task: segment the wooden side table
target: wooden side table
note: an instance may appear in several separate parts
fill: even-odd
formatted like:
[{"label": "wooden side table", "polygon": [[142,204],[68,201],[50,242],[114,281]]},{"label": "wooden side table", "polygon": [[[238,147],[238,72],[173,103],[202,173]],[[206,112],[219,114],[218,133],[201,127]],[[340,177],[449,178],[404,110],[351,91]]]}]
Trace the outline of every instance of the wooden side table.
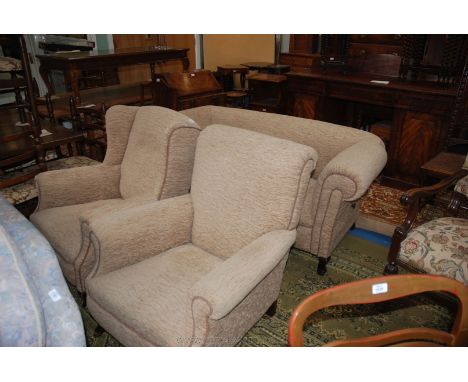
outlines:
[{"label": "wooden side table", "polygon": [[462,154],[453,153],[445,152],[441,152],[433,158],[427,162],[422,165],[421,168],[423,175],[433,177],[438,179],[442,179],[453,175],[461,169],[464,163],[466,156]]},{"label": "wooden side table", "polygon": [[240,78],[241,88],[245,90],[245,82],[246,76],[249,72],[248,68],[242,65],[223,65],[217,67],[217,72],[220,77],[222,86],[226,92],[234,90],[234,75],[238,73],[240,74]]},{"label": "wooden side table", "polygon": [[270,62],[248,62],[246,63],[242,63],[241,65],[246,67],[251,70],[254,70],[261,71],[267,68],[272,65],[274,64]]},{"label": "wooden side table", "polygon": [[284,113],[286,104],[285,100],[286,94],[286,89],[287,77],[283,75],[259,73],[250,77],[249,80],[249,89],[251,96],[250,108],[254,110],[277,113]]}]

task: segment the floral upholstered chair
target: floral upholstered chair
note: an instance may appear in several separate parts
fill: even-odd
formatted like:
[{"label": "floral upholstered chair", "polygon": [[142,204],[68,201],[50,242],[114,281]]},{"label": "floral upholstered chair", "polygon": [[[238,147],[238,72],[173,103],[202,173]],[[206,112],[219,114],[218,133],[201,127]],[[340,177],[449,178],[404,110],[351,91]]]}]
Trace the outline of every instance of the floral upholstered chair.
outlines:
[{"label": "floral upholstered chair", "polygon": [[[388,258],[388,263],[385,269],[386,273],[398,273],[396,262],[397,258],[409,268],[426,273],[445,276],[462,282],[468,286],[468,220],[460,217],[454,217],[460,209],[466,209],[466,203],[468,191],[468,171],[464,169],[453,176],[444,180],[433,186],[413,189],[404,194],[401,199],[402,204],[409,205],[408,213],[403,224],[395,229]],[[455,185],[447,210],[449,216],[434,219],[417,227],[413,227],[416,216],[424,204],[423,200],[449,188]]]}]

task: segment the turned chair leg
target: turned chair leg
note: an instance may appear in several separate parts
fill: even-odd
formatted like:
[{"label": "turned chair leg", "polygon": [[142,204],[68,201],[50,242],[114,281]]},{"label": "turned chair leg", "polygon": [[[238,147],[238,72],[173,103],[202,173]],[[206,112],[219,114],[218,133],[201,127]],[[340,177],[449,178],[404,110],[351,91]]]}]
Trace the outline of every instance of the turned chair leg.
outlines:
[{"label": "turned chair leg", "polygon": [[277,300],[275,300],[271,306],[270,306],[266,312],[267,315],[271,317],[273,317],[275,314],[277,310]]},{"label": "turned chair leg", "polygon": [[384,271],[384,275],[389,275],[398,274],[398,267],[396,263],[394,262],[390,262],[385,266]]},{"label": "turned chair leg", "polygon": [[318,258],[319,262],[317,268],[317,274],[321,275],[322,276],[326,274],[327,270],[327,264],[329,261],[330,257],[326,258],[320,257]]}]

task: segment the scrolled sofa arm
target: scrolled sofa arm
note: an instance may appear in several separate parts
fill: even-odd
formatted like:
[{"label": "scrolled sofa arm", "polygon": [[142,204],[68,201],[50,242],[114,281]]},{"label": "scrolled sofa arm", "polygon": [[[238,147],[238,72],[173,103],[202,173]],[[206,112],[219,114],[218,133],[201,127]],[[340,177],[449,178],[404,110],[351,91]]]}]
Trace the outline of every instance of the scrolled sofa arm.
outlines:
[{"label": "scrolled sofa arm", "polygon": [[354,201],[360,198],[367,190],[370,185],[382,170],[387,162],[387,154],[382,141],[375,138],[361,141],[349,147],[334,157],[324,168],[319,176],[319,184],[322,188],[333,189],[341,189],[344,201]]},{"label": "scrolled sofa arm", "polygon": [[96,257],[96,265],[89,277],[95,277],[141,261],[177,246],[190,242],[193,217],[193,211],[191,197],[188,193],[187,195],[157,201],[122,210],[98,219],[94,219],[89,228],[91,241],[93,245]]},{"label": "scrolled sofa arm", "polygon": [[76,204],[80,204],[105,199],[120,198],[119,184],[120,180],[120,165],[110,166],[100,164],[95,166],[73,168],[40,173],[35,179],[39,197],[39,203],[36,211],[51,208]]},{"label": "scrolled sofa arm", "polygon": [[296,231],[279,230],[267,233],[263,235],[244,247],[205,276],[194,285],[191,297],[191,301],[201,300],[208,304],[211,312],[210,318],[216,320],[223,318],[239,304],[280,262],[288,253],[296,238]]}]

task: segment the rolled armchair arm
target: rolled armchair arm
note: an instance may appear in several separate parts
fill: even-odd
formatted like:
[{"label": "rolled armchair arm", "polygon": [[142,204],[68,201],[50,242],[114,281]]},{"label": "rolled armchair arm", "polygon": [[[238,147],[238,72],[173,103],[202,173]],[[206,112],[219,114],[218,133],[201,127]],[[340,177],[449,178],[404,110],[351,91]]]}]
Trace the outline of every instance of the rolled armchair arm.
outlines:
[{"label": "rolled armchair arm", "polygon": [[90,238],[94,248],[96,259],[96,265],[89,277],[95,277],[144,260],[172,248],[190,242],[193,218],[192,197],[188,194],[179,197],[171,198],[145,204],[115,212],[99,219],[94,219],[89,226]]},{"label": "rolled armchair arm", "polygon": [[266,233],[251,243],[244,247],[231,257],[220,264],[195,284],[192,290],[191,301],[200,299],[206,302],[210,307],[210,318],[217,320],[223,318],[241,302],[280,262],[288,253],[296,238],[296,231],[279,230]]},{"label": "rolled armchair arm", "polygon": [[366,191],[373,181],[383,169],[387,161],[387,154],[384,145],[376,139],[366,139],[351,146],[337,155],[324,167],[319,176],[319,186],[331,189],[340,189],[343,195],[344,201],[354,201],[360,198]]},{"label": "rolled armchair arm", "polygon": [[119,184],[120,182],[120,165],[116,166],[101,165],[82,167],[51,171],[41,173],[35,178],[39,196],[37,211],[50,208],[76,204],[80,204],[105,199],[120,198]]}]

